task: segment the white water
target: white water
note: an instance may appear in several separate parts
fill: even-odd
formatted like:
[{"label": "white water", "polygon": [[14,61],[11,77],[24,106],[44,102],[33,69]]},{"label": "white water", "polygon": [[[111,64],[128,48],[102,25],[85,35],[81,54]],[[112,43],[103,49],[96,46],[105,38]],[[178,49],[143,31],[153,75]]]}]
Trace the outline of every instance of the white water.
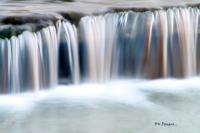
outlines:
[{"label": "white water", "polygon": [[[200,118],[198,114],[200,110],[200,103],[198,99],[200,95],[200,91],[199,78],[193,78],[182,80],[172,79],[148,81],[149,80],[122,80],[109,82],[101,84],[102,85],[92,83],[70,86],[60,86],[48,91],[40,91],[36,93],[26,93],[10,95],[0,95],[0,129],[1,133],[25,133],[29,132],[36,133],[42,133],[47,131],[50,133],[61,133],[66,132],[75,133],[79,132],[88,133],[114,133],[118,132],[120,133],[129,132],[146,133],[153,132],[157,133],[161,132],[168,133],[175,133],[179,132],[186,133],[191,132],[191,133],[200,131],[199,124]],[[168,122],[177,124],[174,126],[155,126],[154,122]]]},{"label": "white water", "polygon": [[9,105],[17,106],[26,105],[31,105],[40,101],[47,100],[53,98],[60,98],[64,100],[74,100],[81,103],[86,101],[90,103],[103,100],[114,102],[119,102],[123,104],[129,104],[133,106],[141,106],[137,103],[143,103],[146,105],[150,104],[145,93],[149,91],[154,92],[175,93],[173,94],[184,93],[189,91],[199,90],[200,86],[199,81],[200,83],[200,78],[190,78],[188,79],[167,79],[151,80],[153,81],[147,80],[136,79],[132,80],[118,80],[104,83],[100,84],[94,83],[87,83],[79,85],[61,85],[55,88],[51,88],[50,90],[46,91],[38,91],[34,93],[29,92],[25,93],[17,94],[12,94],[0,95],[0,106]]}]

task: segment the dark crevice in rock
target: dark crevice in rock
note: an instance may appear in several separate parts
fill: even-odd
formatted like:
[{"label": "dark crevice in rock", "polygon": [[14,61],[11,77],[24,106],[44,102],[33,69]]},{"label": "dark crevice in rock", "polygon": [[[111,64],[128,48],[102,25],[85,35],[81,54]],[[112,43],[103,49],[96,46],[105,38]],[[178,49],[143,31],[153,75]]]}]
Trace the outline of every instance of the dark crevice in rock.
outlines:
[{"label": "dark crevice in rock", "polygon": [[86,14],[75,12],[60,12],[59,14],[63,15],[62,16],[73,24],[75,24],[77,27],[79,23],[81,18],[85,16],[86,16]]},{"label": "dark crevice in rock", "polygon": [[56,18],[54,16],[46,15],[34,14],[30,14],[32,15],[22,16],[11,16],[5,17],[0,20],[0,23],[5,24],[20,25],[30,23],[39,24],[37,23],[48,24],[56,21]]}]

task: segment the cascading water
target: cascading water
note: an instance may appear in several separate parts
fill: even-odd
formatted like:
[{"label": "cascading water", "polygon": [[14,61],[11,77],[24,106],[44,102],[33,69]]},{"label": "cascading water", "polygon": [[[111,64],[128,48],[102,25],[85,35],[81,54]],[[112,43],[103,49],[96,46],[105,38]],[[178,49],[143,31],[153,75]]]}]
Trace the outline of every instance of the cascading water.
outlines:
[{"label": "cascading water", "polygon": [[77,28],[73,25],[68,22],[60,22],[58,27],[60,32],[58,36],[60,37],[60,50],[59,54],[60,54],[59,58],[60,62],[59,67],[59,73],[61,78],[71,77],[70,78],[70,80],[74,83],[78,83],[80,82],[79,57],[78,41]]},{"label": "cascading water", "polygon": [[9,39],[0,39],[0,91],[3,93],[15,93],[32,89],[37,90],[57,85],[60,81],[67,83],[94,82],[99,82],[122,78],[149,78],[147,79],[174,77],[182,78],[186,77],[197,76],[200,70],[200,62],[198,59],[200,54],[199,39],[199,15],[200,13],[198,8],[171,8],[173,9],[142,12],[136,12],[132,11],[115,13],[110,13],[103,15],[83,17],[80,21],[78,27],[66,20],[58,20],[56,24],[46,27],[35,33],[27,31],[18,36],[13,36]]},{"label": "cascading water", "polygon": [[198,31],[199,25],[199,9],[195,8],[174,8],[166,11],[162,10],[151,12],[149,11],[141,13],[132,11],[119,13],[109,14],[101,16],[92,16],[83,18],[80,23],[80,27],[83,33],[81,31],[81,45],[83,45],[87,48],[84,52],[85,58],[87,61],[87,65],[86,72],[87,70],[89,80],[100,81],[114,78],[125,77],[154,78],[177,77],[182,77],[197,76],[199,72],[199,63],[198,59],[199,55],[198,37],[199,35]]},{"label": "cascading water", "polygon": [[200,104],[199,100],[200,94],[200,60],[200,4],[199,0],[111,0],[0,0],[0,47],[0,133],[114,133],[195,133],[200,132],[199,122],[200,120]]},{"label": "cascading water", "polygon": [[57,44],[58,44],[56,29],[54,26],[50,26],[47,28],[45,28],[38,32],[34,33],[26,31],[17,37],[13,36],[10,40],[6,39],[1,41],[0,47],[1,49],[1,67],[0,71],[1,71],[0,77],[1,77],[0,83],[1,87],[1,92],[19,92],[28,89],[37,89],[41,88],[48,87],[57,83],[57,54],[58,48]]}]

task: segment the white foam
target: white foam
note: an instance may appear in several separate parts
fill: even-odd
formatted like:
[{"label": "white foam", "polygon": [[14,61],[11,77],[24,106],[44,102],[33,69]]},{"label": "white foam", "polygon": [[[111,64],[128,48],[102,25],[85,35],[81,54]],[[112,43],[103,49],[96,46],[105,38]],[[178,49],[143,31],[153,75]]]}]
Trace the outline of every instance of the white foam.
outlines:
[{"label": "white foam", "polygon": [[46,91],[41,91],[33,93],[25,93],[13,95],[0,95],[0,109],[4,108],[5,109],[10,109],[10,108],[18,110],[23,110],[30,109],[39,102],[57,99],[58,102],[63,100],[68,102],[72,101],[76,101],[75,105],[76,104],[85,103],[95,104],[97,102],[111,102],[130,105],[135,106],[151,106],[155,105],[147,99],[147,95],[144,90],[155,92],[156,91],[173,93],[177,93],[191,90],[192,89],[200,89],[200,78],[192,78],[188,79],[169,79],[151,80],[153,81],[145,80],[122,80],[114,81],[106,83],[99,84],[95,83],[90,83],[78,85],[59,86],[53,89]]}]

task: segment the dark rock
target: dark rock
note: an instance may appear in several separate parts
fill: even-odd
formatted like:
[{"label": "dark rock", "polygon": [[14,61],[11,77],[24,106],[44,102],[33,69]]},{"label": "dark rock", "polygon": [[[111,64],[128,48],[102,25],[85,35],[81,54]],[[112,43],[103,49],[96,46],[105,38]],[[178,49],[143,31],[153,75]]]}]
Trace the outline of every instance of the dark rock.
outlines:
[{"label": "dark rock", "polygon": [[55,24],[58,19],[55,17],[51,15],[47,15],[33,14],[29,14],[31,15],[17,16],[12,16],[2,17],[0,20],[0,26],[1,24],[0,31],[0,39],[9,38],[14,35],[16,36],[20,34],[25,31],[29,31],[34,32],[41,30],[41,29],[46,27],[50,25],[55,25]]}]

